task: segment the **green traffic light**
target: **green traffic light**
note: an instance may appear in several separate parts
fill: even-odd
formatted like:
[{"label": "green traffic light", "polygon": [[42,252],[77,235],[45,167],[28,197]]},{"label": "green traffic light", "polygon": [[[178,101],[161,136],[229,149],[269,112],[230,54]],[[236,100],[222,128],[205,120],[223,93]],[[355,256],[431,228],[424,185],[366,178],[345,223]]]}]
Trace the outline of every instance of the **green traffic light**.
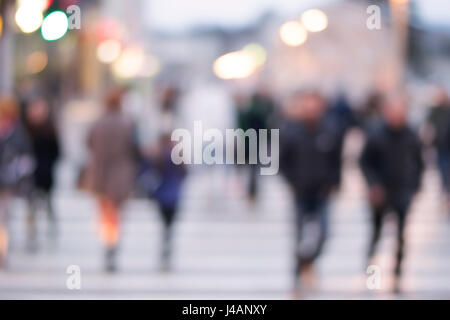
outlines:
[{"label": "green traffic light", "polygon": [[64,12],[60,11],[53,11],[44,18],[41,28],[41,33],[44,40],[49,41],[53,41],[57,40],[61,38],[66,34],[68,30],[69,24],[67,16]]}]

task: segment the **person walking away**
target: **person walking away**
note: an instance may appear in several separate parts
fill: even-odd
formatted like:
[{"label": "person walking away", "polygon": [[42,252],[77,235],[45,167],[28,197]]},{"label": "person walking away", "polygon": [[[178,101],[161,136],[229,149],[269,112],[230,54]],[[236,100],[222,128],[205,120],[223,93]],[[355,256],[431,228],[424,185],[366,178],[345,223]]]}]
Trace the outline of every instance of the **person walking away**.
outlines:
[{"label": "person walking away", "polygon": [[337,187],[339,187],[341,183],[341,176],[343,164],[343,156],[345,139],[349,131],[358,124],[357,118],[345,94],[342,91],[337,97],[336,101],[331,104],[330,108],[328,108],[325,116],[329,118],[328,120],[329,124],[335,126],[335,131],[338,135],[338,142],[339,156],[334,160],[338,162],[338,178],[337,176],[338,182]]},{"label": "person walking away", "polygon": [[366,132],[370,131],[372,127],[376,126],[379,121],[380,121],[381,117],[381,105],[383,98],[381,93],[377,90],[372,90],[367,97],[366,101],[363,104],[361,110],[357,114],[357,121],[363,130]]},{"label": "person walking away", "polygon": [[427,119],[425,129],[426,127],[431,141],[426,141],[431,143],[436,152],[437,158],[437,165],[440,174],[442,186],[446,199],[447,210],[450,210],[450,140],[448,139],[450,131],[450,100],[446,91],[442,88],[439,88],[435,99],[434,105],[432,106]]},{"label": "person walking away", "polygon": [[314,278],[313,264],[321,253],[327,236],[328,226],[328,216],[330,197],[338,182],[340,168],[337,159],[340,154],[339,145],[339,138],[334,126],[327,122],[328,118],[324,116],[326,104],[323,98],[319,93],[312,91],[301,91],[295,93],[291,98],[287,111],[288,120],[280,132],[280,168],[287,181],[292,188],[294,194],[296,211],[296,248],[295,257],[296,261],[295,276],[296,289],[307,288],[312,286]]},{"label": "person walking away", "polygon": [[[251,128],[257,131],[257,151],[259,148],[259,129],[269,129],[272,123],[271,118],[275,108],[275,103],[268,91],[261,88],[250,97],[248,104],[246,107],[238,109],[238,128],[243,130],[244,132]],[[258,191],[258,185],[257,180],[259,165],[257,164],[248,164],[249,160],[249,154],[250,148],[248,139],[241,142],[245,144],[245,153],[246,157],[245,161],[250,172],[247,193],[249,200],[253,203],[255,202]],[[270,136],[268,136],[269,142],[270,140]],[[258,164],[259,162],[259,156],[258,158]]]},{"label": "person walking away", "polygon": [[[1,95],[0,100],[0,268],[5,266],[7,257],[9,237],[7,227],[7,218],[10,200],[12,196],[28,196],[32,187],[32,176],[34,168],[31,145],[27,135],[19,120],[18,106],[14,98]],[[34,237],[29,239],[35,241]]]},{"label": "person walking away", "polygon": [[171,154],[174,144],[171,140],[170,134],[162,134],[157,150],[152,159],[153,168],[156,172],[159,182],[151,196],[155,199],[158,205],[160,214],[163,224],[161,259],[163,272],[169,270],[170,266],[170,259],[172,250],[173,226],[177,216],[182,193],[182,189],[187,172],[185,165],[182,164],[178,165],[174,164],[171,157]]},{"label": "person walking away", "polygon": [[90,133],[88,142],[90,151],[90,160],[87,170],[87,183],[95,194],[97,198],[100,210],[100,237],[106,248],[106,271],[115,271],[116,267],[115,260],[119,239],[119,214],[123,204],[128,197],[134,186],[135,180],[136,155],[135,128],[133,121],[121,112],[121,102],[122,92],[119,88],[110,92],[106,98],[106,111],[94,125]]},{"label": "person walking away", "polygon": [[397,248],[394,272],[394,291],[400,291],[400,283],[405,246],[405,239],[404,232],[409,208],[414,196],[419,188],[424,167],[421,150],[421,146],[418,136],[407,124],[406,100],[401,95],[394,95],[386,98],[382,105],[382,121],[379,126],[370,133],[360,159],[361,168],[367,182],[369,190],[368,194],[371,211],[372,233],[370,240],[368,254],[369,266],[372,262],[376,247],[380,237],[384,217],[391,209],[396,216],[397,230]]},{"label": "person walking away", "polygon": [[40,204],[45,204],[48,220],[50,224],[49,235],[56,236],[56,217],[52,203],[51,194],[54,183],[54,169],[60,154],[60,146],[57,131],[52,120],[50,108],[46,100],[41,97],[36,97],[27,103],[25,110],[25,125],[31,141],[36,167],[34,173],[34,189],[31,200],[34,214]]}]

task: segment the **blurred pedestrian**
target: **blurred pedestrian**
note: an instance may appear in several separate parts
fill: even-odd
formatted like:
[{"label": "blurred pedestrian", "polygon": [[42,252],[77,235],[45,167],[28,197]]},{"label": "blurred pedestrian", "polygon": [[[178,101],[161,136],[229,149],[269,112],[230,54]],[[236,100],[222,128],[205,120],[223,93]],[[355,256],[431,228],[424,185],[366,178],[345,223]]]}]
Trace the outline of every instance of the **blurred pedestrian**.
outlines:
[{"label": "blurred pedestrian", "polygon": [[[273,115],[275,107],[275,103],[269,92],[263,89],[261,89],[252,94],[246,106],[238,106],[238,128],[243,130],[244,132],[251,128],[257,131],[257,149],[259,149],[259,129],[269,129],[273,123],[271,116]],[[250,201],[255,202],[258,190],[258,184],[257,180],[259,165],[257,164],[248,164],[249,160],[250,148],[248,139],[241,142],[241,143],[245,144],[245,153],[246,157],[245,161],[246,165],[245,166],[249,168],[249,181],[247,189],[247,194]]]},{"label": "blurred pedestrian", "polygon": [[365,132],[370,131],[372,127],[376,127],[378,122],[381,120],[381,114],[382,94],[377,91],[372,91],[369,95],[363,107],[359,116],[359,120],[360,124]]},{"label": "blurred pedestrian", "polygon": [[330,123],[328,118],[324,116],[326,105],[324,98],[318,93],[313,91],[302,91],[294,94],[289,104],[287,111],[288,120],[280,132],[280,169],[292,188],[294,193],[296,210],[297,243],[296,248],[296,284],[311,286],[314,279],[313,264],[322,251],[326,239],[328,227],[328,208],[331,194],[338,182],[339,172],[339,166],[336,160],[339,155],[339,138],[334,126]]},{"label": "blurred pedestrian", "polygon": [[88,142],[90,151],[90,161],[86,170],[87,184],[95,192],[100,208],[100,237],[106,248],[106,271],[112,271],[116,270],[115,259],[119,238],[119,213],[124,202],[128,197],[134,186],[135,180],[136,155],[135,126],[132,120],[121,112],[121,105],[122,89],[115,89],[108,93],[105,103],[106,111],[94,125],[90,133]]},{"label": "blurred pedestrian", "polygon": [[52,118],[50,107],[47,101],[42,97],[35,97],[27,103],[24,111],[25,126],[31,141],[36,167],[34,173],[34,188],[31,198],[31,200],[34,215],[40,205],[44,205],[50,225],[49,234],[54,236],[56,233],[56,216],[53,208],[51,194],[54,183],[54,169],[60,154],[60,150],[58,134]]},{"label": "blurred pedestrian", "polygon": [[371,264],[380,235],[385,215],[392,210],[396,217],[397,227],[397,249],[394,273],[395,277],[394,290],[399,292],[405,243],[404,231],[409,208],[414,196],[419,188],[424,165],[422,159],[421,146],[418,136],[407,124],[407,108],[405,99],[399,95],[391,95],[384,100],[382,110],[382,123],[370,133],[360,159],[361,167],[369,188],[369,201],[371,208],[372,233],[368,252],[369,264]]},{"label": "blurred pedestrian", "polygon": [[164,128],[170,127],[174,127],[178,110],[178,103],[180,95],[180,91],[176,86],[172,86],[167,88],[163,91],[160,99],[161,101],[161,126]]},{"label": "blurred pedestrian", "polygon": [[181,198],[183,183],[187,173],[186,167],[182,164],[178,165],[174,164],[171,157],[171,154],[174,144],[169,133],[163,133],[157,147],[151,155],[150,162],[150,166],[149,170],[154,172],[147,172],[147,174],[154,178],[153,188],[147,188],[149,196],[156,200],[163,225],[163,231],[161,256],[162,270],[167,271],[170,267],[170,258],[172,250],[173,227],[177,214]]},{"label": "blurred pedestrian", "polygon": [[32,187],[32,177],[34,166],[31,144],[25,130],[19,120],[19,113],[17,104],[14,98],[3,96],[0,99],[0,267],[5,264],[8,247],[9,238],[7,228],[7,218],[10,200],[12,196],[21,196],[28,197]]},{"label": "blurred pedestrian", "polygon": [[154,199],[157,203],[160,215],[163,225],[161,255],[161,264],[163,272],[169,270],[170,266],[170,260],[172,249],[173,227],[177,214],[181,197],[182,187],[187,171],[184,164],[176,165],[173,162],[171,156],[172,150],[175,143],[171,141],[171,135],[172,131],[179,121],[178,107],[179,91],[176,87],[172,87],[165,90],[161,98],[161,113],[160,134],[156,145],[144,150],[139,179],[140,185],[149,198]]},{"label": "blurred pedestrian", "polygon": [[427,136],[429,136],[431,141],[425,141],[432,144],[437,154],[437,165],[440,173],[443,190],[445,192],[448,209],[450,208],[450,141],[449,137],[450,133],[450,100],[448,95],[444,88],[438,88],[434,103],[432,106],[427,119],[426,126],[428,132]]},{"label": "blurred pedestrian", "polygon": [[358,123],[356,116],[345,94],[342,91],[337,97],[336,101],[334,101],[328,109],[326,113],[326,117],[328,117],[328,123],[333,126],[337,135],[338,151],[339,153],[335,160],[339,169],[337,171],[337,183],[336,187],[340,186],[341,181],[341,177],[343,162],[343,152],[345,139],[348,132],[351,128],[355,127]]}]

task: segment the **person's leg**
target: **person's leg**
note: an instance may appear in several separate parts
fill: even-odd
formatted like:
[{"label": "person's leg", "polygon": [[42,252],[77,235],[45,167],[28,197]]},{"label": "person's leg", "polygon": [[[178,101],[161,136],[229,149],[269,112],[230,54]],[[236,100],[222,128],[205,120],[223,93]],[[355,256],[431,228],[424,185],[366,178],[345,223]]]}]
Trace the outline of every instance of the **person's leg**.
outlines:
[{"label": "person's leg", "polygon": [[32,252],[36,251],[38,247],[37,242],[38,241],[37,236],[37,215],[39,207],[39,191],[35,190],[30,192],[26,198],[26,203],[28,212],[27,221],[27,247],[28,251]]},{"label": "person's leg", "polygon": [[119,217],[118,208],[116,204],[110,199],[106,197],[102,197],[99,199],[100,211],[100,237],[102,241],[106,248],[106,269],[109,271],[115,271],[115,258],[119,236]]},{"label": "person's leg", "polygon": [[397,219],[397,247],[395,265],[394,273],[395,279],[394,291],[400,291],[400,283],[402,272],[402,265],[404,257],[405,243],[405,235],[404,237],[406,221],[407,213],[407,206],[396,209]]},{"label": "person's leg", "polygon": [[438,150],[438,165],[441,177],[442,184],[443,188],[442,187],[445,198],[445,202],[446,208],[447,213],[450,214],[450,153],[446,150]]},{"label": "person's leg", "polygon": [[0,269],[3,268],[6,262],[6,256],[7,256],[9,240],[7,226],[8,204],[8,196],[5,194],[0,194]]},{"label": "person's leg", "polygon": [[51,191],[43,191],[43,197],[44,197],[47,209],[47,216],[49,221],[54,224],[55,222],[56,224],[56,217],[52,201],[52,195]]},{"label": "person's leg", "polygon": [[376,206],[371,206],[371,221],[372,233],[369,244],[368,253],[368,261],[367,265],[370,265],[374,256],[376,249],[376,247],[379,241],[382,229],[383,219],[384,214],[387,209],[385,205],[380,205]]},{"label": "person's leg", "polygon": [[317,204],[313,215],[315,224],[319,225],[318,231],[317,242],[309,258],[310,263],[313,263],[321,253],[323,249],[328,233],[328,219],[329,205],[328,200],[322,199]]},{"label": "person's leg", "polygon": [[296,234],[295,255],[296,263],[295,272],[295,276],[297,280],[303,265],[303,261],[301,251],[301,242],[303,238],[303,233],[305,213],[305,207],[301,199],[297,198],[295,202],[295,210],[296,208],[295,217]]},{"label": "person's leg", "polygon": [[254,164],[249,164],[251,165],[248,165],[250,173],[249,179],[248,190],[248,194],[249,198],[251,201],[255,201],[256,199],[258,188],[257,183],[258,169],[258,165]]},{"label": "person's leg", "polygon": [[163,224],[163,228],[162,251],[162,265],[164,269],[168,269],[171,252],[172,238],[172,233],[173,223],[175,219],[176,211],[176,207],[160,207],[160,212],[162,216]]},{"label": "person's leg", "polygon": [[437,150],[438,154],[438,166],[441,178],[442,185],[445,193],[447,197],[450,191],[450,156],[447,151],[439,149]]},{"label": "person's leg", "polygon": [[52,195],[51,191],[44,191],[43,194],[44,200],[45,200],[47,216],[49,225],[48,233],[51,238],[52,238],[56,237],[57,233],[57,219],[55,214],[53,205],[52,200]]},{"label": "person's leg", "polygon": [[313,266],[314,262],[321,253],[323,249],[328,230],[328,201],[315,196],[311,198],[299,203],[298,210],[298,226],[297,263],[297,271],[299,275],[298,280],[302,282],[302,287],[309,289],[313,289],[315,286],[315,278]]}]

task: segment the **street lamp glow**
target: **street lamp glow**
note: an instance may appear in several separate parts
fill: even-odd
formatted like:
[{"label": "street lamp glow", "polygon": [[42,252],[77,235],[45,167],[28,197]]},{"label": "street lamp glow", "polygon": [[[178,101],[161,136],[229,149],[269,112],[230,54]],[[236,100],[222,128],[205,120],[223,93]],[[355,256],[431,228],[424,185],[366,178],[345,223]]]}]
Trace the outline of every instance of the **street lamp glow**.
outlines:
[{"label": "street lamp glow", "polygon": [[59,39],[63,37],[67,33],[68,27],[68,19],[65,13],[61,11],[54,11],[45,17],[41,27],[41,33],[43,38],[48,41],[54,41]]},{"label": "street lamp glow", "polygon": [[262,66],[266,62],[267,56],[266,50],[260,45],[256,43],[250,43],[243,48],[242,51],[252,57],[253,60],[256,67],[258,67]]},{"label": "street lamp glow", "polygon": [[52,1],[53,0],[40,0],[40,2],[41,10],[44,11],[51,5]]},{"label": "street lamp glow", "polygon": [[121,43],[117,40],[113,39],[109,39],[104,41],[100,43],[97,49],[97,57],[102,63],[106,63],[107,64],[112,63],[116,60],[117,60],[120,55],[121,51]]},{"label": "street lamp glow", "polygon": [[254,61],[250,55],[242,51],[236,51],[224,55],[215,60],[213,67],[213,70],[216,76],[222,79],[240,79],[245,78],[251,75],[255,70],[256,66]]},{"label": "street lamp glow", "polygon": [[26,66],[27,72],[31,74],[35,74],[40,72],[44,70],[47,65],[48,61],[48,58],[46,53],[42,51],[37,51],[32,53],[27,57],[26,62]]},{"label": "street lamp glow", "polygon": [[145,54],[140,47],[131,47],[124,50],[118,59],[113,63],[112,67],[112,71],[114,75],[118,78],[127,79],[132,78],[138,76],[142,69],[144,65],[145,59]]},{"label": "street lamp glow", "polygon": [[53,0],[19,0],[17,1],[17,5],[18,7],[29,6],[35,6],[42,12],[46,10],[49,7]]},{"label": "street lamp glow", "polygon": [[281,26],[280,31],[280,35],[281,39],[286,45],[291,46],[299,46],[303,44],[307,39],[307,32],[301,23],[297,21],[288,21]]},{"label": "street lamp glow", "polygon": [[326,29],[328,25],[328,20],[327,16],[323,11],[316,9],[311,9],[304,12],[301,17],[302,22],[304,26],[308,31],[313,32],[318,32],[322,31]]},{"label": "street lamp glow", "polygon": [[41,25],[43,21],[43,16],[39,6],[26,4],[19,7],[15,15],[15,19],[16,23],[22,32],[27,33],[31,33],[37,30]]}]

